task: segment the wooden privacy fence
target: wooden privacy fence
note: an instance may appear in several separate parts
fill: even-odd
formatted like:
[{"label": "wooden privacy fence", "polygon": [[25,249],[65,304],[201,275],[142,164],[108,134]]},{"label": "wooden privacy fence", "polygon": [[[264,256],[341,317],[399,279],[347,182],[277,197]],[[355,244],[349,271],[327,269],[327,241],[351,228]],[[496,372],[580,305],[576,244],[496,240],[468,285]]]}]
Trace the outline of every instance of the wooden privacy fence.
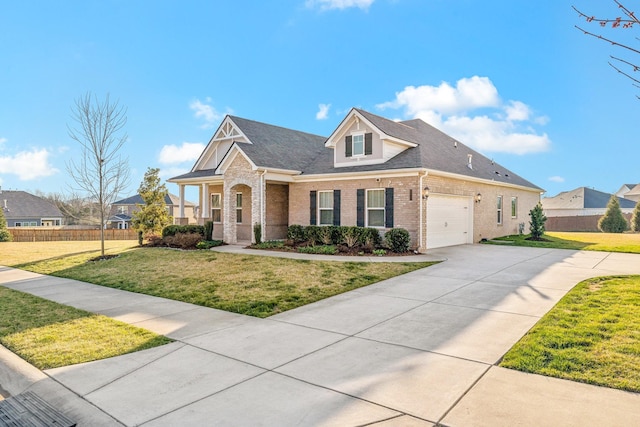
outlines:
[{"label": "wooden privacy fence", "polygon": [[[13,242],[33,242],[56,241],[89,241],[100,240],[100,229],[57,229],[35,228],[8,228],[13,237]],[[137,231],[130,229],[105,229],[104,234],[105,240],[137,240]]]}]

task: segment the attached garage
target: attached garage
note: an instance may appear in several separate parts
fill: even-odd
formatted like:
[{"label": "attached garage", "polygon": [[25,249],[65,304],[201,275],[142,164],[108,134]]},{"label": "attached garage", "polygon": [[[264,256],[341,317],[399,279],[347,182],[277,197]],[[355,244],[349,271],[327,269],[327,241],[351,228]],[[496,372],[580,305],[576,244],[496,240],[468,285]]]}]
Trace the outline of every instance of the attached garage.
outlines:
[{"label": "attached garage", "polygon": [[459,196],[438,194],[429,196],[427,203],[427,248],[431,249],[448,246],[472,243],[473,241],[472,198],[467,196]]}]

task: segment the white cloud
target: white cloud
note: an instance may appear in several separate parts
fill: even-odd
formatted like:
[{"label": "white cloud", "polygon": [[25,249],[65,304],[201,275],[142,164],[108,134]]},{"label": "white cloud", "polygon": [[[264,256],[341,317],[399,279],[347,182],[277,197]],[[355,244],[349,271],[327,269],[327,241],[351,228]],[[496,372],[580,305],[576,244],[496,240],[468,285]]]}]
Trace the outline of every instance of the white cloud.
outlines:
[{"label": "white cloud", "polygon": [[316,119],[319,120],[324,120],[328,118],[328,113],[331,106],[331,104],[318,104],[319,110],[316,114]]},{"label": "white cloud", "polygon": [[8,141],[6,138],[0,138],[0,145]]},{"label": "white cloud", "polygon": [[196,143],[184,142],[179,146],[174,144],[162,146],[159,156],[159,162],[163,164],[173,164],[197,160],[206,146],[202,143]]},{"label": "white cloud", "polygon": [[195,117],[203,119],[205,123],[200,127],[204,129],[211,128],[218,123],[217,122],[221,121],[225,114],[231,113],[231,109],[227,108],[225,113],[221,113],[214,108],[211,104],[212,101],[211,98],[207,97],[204,102],[197,99],[189,104],[189,108],[195,112]]},{"label": "white cloud", "polygon": [[490,80],[485,77],[460,78],[455,87],[444,81],[438,86],[406,86],[402,92],[396,92],[396,100],[378,105],[379,108],[397,108],[404,107],[409,115],[416,116],[423,111],[433,111],[443,114],[451,114],[477,108],[498,106],[499,102],[497,90]]},{"label": "white cloud", "polygon": [[519,101],[510,101],[509,105],[505,106],[505,111],[507,115],[507,120],[514,121],[528,121],[531,114],[530,108],[525,104]]},{"label": "white cloud", "polygon": [[565,178],[560,176],[552,176],[548,178],[548,180],[554,182],[561,183],[565,182]]},{"label": "white cloud", "polygon": [[546,133],[538,134],[531,125],[544,125],[549,118],[535,117],[530,107],[521,101],[509,101],[505,104],[500,99],[498,91],[489,78],[475,76],[458,80],[455,87],[444,81],[438,86],[408,86],[402,91],[396,93],[395,100],[377,105],[381,109],[403,109],[405,117],[419,118],[468,145],[480,151],[506,152],[517,154],[524,154],[545,151],[549,149],[551,141]]},{"label": "white cloud", "polygon": [[168,168],[161,168],[159,172],[159,177],[160,177],[166,180],[167,179],[187,173],[191,170],[187,168],[174,167],[170,167]]},{"label": "white cloud", "polygon": [[369,7],[375,0],[306,0],[305,5],[309,8],[313,8],[317,7],[321,10],[326,10],[337,9],[342,10],[354,7],[359,8],[366,11]]},{"label": "white cloud", "polygon": [[53,175],[59,171],[49,163],[50,152],[46,149],[33,149],[30,151],[21,151],[14,155],[0,156],[0,171],[4,173],[17,175],[20,180],[30,180]]}]

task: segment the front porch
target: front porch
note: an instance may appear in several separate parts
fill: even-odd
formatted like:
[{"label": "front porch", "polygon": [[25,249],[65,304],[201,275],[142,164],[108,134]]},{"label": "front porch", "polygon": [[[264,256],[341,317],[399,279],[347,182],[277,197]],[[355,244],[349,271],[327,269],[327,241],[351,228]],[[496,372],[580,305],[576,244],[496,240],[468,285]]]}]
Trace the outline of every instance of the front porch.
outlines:
[{"label": "front porch", "polygon": [[[262,185],[259,179],[257,184],[248,180],[235,180],[226,184],[221,180],[217,182],[209,182],[197,184],[199,191],[199,204],[200,208],[197,213],[197,223],[201,225],[208,221],[214,221],[213,238],[229,244],[249,243],[255,243],[253,227],[259,223],[262,227],[262,241],[271,240],[285,239],[287,234],[289,209],[289,187],[288,183],[264,181]],[[179,214],[175,219],[175,224],[188,224],[188,219],[184,213],[185,187],[192,184],[179,184]]]}]

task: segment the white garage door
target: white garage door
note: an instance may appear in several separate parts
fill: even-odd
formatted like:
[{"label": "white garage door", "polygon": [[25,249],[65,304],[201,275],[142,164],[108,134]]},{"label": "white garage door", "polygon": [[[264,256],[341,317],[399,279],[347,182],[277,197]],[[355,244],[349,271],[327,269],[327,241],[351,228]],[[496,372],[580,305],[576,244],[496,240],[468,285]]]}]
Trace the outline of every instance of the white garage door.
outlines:
[{"label": "white garage door", "polygon": [[461,244],[472,243],[472,201],[471,197],[461,196],[437,195],[430,195],[427,201],[427,248],[434,248],[457,245]]}]

